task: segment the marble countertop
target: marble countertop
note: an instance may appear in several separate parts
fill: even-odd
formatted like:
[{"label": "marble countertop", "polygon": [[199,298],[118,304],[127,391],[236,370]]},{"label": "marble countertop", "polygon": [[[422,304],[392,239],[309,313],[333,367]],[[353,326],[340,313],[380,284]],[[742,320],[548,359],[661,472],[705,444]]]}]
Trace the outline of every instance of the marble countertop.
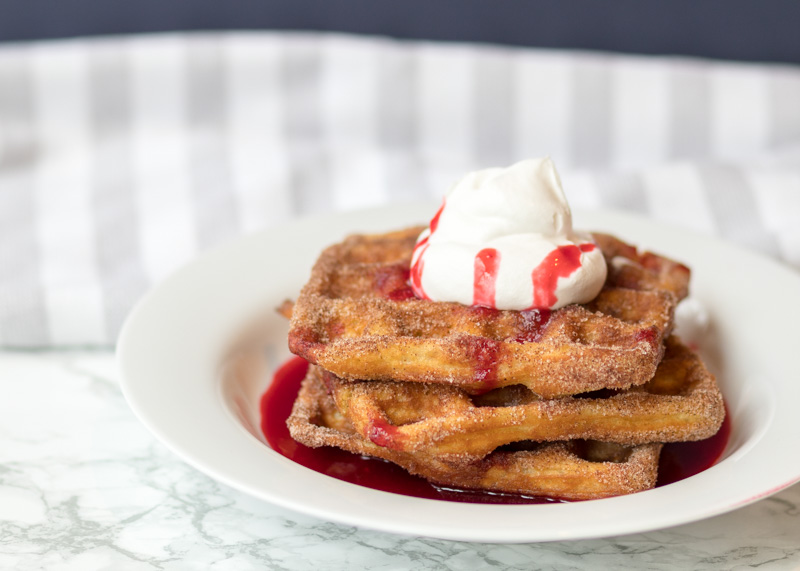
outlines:
[{"label": "marble countertop", "polygon": [[193,569],[223,570],[276,569],[500,569],[614,567],[621,569],[737,568],[800,569],[800,484],[732,513],[661,531],[605,539],[517,545],[474,544],[394,535],[337,525],[278,508],[224,486],[183,463],[146,431],[129,409],[121,393],[113,354],[109,351],[90,352],[0,353],[0,568],[22,570],[160,570]]}]

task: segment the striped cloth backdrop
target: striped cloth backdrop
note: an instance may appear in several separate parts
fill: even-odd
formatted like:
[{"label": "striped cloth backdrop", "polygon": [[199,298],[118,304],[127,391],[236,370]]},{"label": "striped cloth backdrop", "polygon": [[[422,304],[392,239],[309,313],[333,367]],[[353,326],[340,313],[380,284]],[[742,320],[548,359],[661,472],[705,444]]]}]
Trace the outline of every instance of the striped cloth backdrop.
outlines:
[{"label": "striped cloth backdrop", "polygon": [[238,33],[159,36],[50,42],[0,46],[0,345],[7,347],[48,347],[112,345],[127,311],[148,288],[201,251],[241,233],[258,230],[306,213],[350,209],[441,195],[464,172],[549,153],[559,167],[573,208],[619,208],[729,239],[800,267],[800,67],[738,64],[679,59],[396,41],[320,34]]}]

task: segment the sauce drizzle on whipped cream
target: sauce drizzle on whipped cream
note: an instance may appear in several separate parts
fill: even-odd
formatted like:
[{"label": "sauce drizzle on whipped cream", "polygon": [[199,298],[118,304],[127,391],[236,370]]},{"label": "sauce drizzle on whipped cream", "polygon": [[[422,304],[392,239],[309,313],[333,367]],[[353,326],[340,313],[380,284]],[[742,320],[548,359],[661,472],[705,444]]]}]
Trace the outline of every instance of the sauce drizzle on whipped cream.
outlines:
[{"label": "sauce drizzle on whipped cream", "polygon": [[500,259],[500,253],[494,248],[486,248],[477,253],[475,258],[474,265],[473,305],[480,305],[490,307],[496,307],[496,282],[499,269]]},{"label": "sauce drizzle on whipped cream", "polygon": [[587,234],[573,232],[571,213],[554,166],[549,158],[525,160],[505,169],[495,168],[471,173],[454,185],[428,227],[419,237],[413,253],[410,275],[411,287],[418,297],[435,301],[447,301],[509,310],[556,309],[572,303],[587,302],[596,296],[605,281],[607,270],[603,256]]},{"label": "sauce drizzle on whipped cream", "polygon": [[534,296],[533,307],[553,307],[557,302],[556,290],[559,278],[568,277],[581,267],[581,253],[593,251],[596,247],[593,243],[584,243],[579,246],[571,245],[557,247],[533,270],[532,275]]},{"label": "sauce drizzle on whipped cream", "polygon": [[[410,273],[410,279],[414,292],[420,297],[424,299],[429,299],[424,293],[422,286],[422,275],[424,264],[423,255],[428,246],[429,237],[437,230],[440,217],[446,205],[446,198],[430,222],[429,227],[420,237],[415,246],[412,256],[412,263]],[[429,232],[426,237],[425,232]]]}]

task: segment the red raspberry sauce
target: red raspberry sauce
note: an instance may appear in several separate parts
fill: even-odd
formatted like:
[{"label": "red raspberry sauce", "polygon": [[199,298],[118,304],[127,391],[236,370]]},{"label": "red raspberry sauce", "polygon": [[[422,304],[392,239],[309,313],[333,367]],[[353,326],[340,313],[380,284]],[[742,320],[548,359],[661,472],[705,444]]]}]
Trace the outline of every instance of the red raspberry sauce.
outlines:
[{"label": "red raspberry sauce", "polygon": [[[422,478],[411,475],[398,466],[382,460],[355,455],[333,447],[310,448],[293,440],[285,424],[308,367],[307,361],[294,356],[277,370],[271,384],[261,398],[262,430],[270,446],[282,455],[303,466],[329,476],[348,482],[375,489],[414,497],[470,503],[509,504],[536,504],[558,502],[563,500],[503,493],[493,493],[477,490],[448,489],[435,486]],[[662,451],[657,486],[662,486],[687,478],[712,466],[718,461],[728,442],[731,428],[728,414],[722,427],[716,435],[704,441],[667,444]]]}]

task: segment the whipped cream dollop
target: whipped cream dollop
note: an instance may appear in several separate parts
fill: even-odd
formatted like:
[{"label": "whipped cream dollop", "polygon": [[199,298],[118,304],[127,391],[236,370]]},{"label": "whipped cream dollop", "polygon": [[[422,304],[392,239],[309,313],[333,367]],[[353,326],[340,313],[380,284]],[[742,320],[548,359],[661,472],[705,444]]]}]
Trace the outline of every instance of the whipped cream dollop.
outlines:
[{"label": "whipped cream dollop", "polygon": [[553,162],[548,157],[523,161],[506,168],[492,168],[470,173],[454,185],[446,196],[442,206],[418,239],[412,258],[411,284],[416,296],[426,299],[513,310],[556,309],[569,304],[588,302],[598,294],[606,278],[607,270],[604,257],[589,235],[572,231],[572,216]]}]

